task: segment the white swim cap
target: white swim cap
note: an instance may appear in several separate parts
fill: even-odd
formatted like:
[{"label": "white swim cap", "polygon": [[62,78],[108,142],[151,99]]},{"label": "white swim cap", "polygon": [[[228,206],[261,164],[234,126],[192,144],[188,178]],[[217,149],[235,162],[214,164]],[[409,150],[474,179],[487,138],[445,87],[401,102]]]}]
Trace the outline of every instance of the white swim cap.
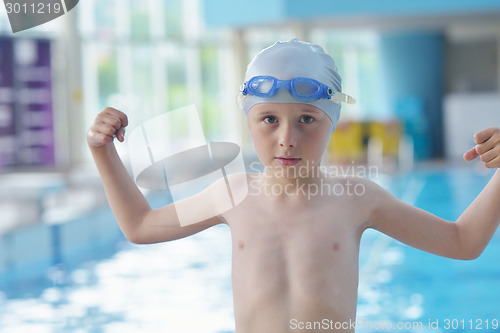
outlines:
[{"label": "white swim cap", "polygon": [[[280,80],[290,80],[297,77],[304,77],[313,79],[324,84],[338,92],[341,92],[341,79],[338,73],[334,60],[318,45],[300,41],[294,39],[287,42],[278,42],[257,54],[247,67],[245,78],[245,82],[256,76],[264,75],[268,76],[272,76]],[[326,113],[333,123],[332,133],[335,129],[340,116],[341,104],[333,102],[329,99],[323,98],[314,101],[306,102],[297,100],[285,89],[280,89],[278,93],[270,99],[265,99],[250,95],[245,96],[243,103],[243,107],[246,115],[254,105],[261,103],[305,103],[317,107]]]}]

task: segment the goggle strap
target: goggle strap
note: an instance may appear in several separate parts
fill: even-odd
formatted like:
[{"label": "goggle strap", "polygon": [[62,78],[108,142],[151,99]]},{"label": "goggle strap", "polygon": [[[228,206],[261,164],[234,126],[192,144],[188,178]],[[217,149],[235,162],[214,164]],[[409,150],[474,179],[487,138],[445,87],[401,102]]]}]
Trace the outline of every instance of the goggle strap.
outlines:
[{"label": "goggle strap", "polygon": [[352,104],[356,104],[356,100],[352,97],[349,95],[339,92],[335,92],[335,94],[331,97],[331,101],[336,103],[339,104],[343,102],[343,103]]}]

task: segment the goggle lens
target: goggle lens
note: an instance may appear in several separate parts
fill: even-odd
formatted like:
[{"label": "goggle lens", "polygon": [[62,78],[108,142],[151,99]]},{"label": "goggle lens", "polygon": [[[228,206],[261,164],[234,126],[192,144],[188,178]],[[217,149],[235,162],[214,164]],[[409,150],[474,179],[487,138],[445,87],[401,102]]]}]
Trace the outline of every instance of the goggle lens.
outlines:
[{"label": "goggle lens", "polygon": [[269,78],[261,78],[257,77],[254,79],[250,80],[249,85],[249,91],[255,95],[258,96],[266,96],[270,94],[273,90],[273,88],[275,84],[275,80],[273,80]]},{"label": "goggle lens", "polygon": [[296,80],[293,84],[292,88],[297,96],[301,98],[307,98],[305,99],[311,98],[317,96],[321,89],[319,85],[314,83],[310,81],[300,80]]}]

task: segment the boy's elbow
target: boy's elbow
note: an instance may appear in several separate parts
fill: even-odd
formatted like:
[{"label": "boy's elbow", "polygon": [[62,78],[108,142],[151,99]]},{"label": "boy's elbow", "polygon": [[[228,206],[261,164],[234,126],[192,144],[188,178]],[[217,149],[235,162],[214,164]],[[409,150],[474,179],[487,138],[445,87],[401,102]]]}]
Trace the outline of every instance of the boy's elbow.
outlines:
[{"label": "boy's elbow", "polygon": [[462,254],[455,256],[451,256],[452,259],[455,259],[465,261],[471,261],[476,259],[480,256],[479,255],[473,254]]},{"label": "boy's elbow", "polygon": [[141,230],[130,230],[123,233],[126,239],[130,242],[134,244],[142,245],[173,241],[183,237],[183,236],[176,233],[159,233],[141,232]]},{"label": "boy's elbow", "polygon": [[465,257],[463,260],[474,260],[478,258],[479,258],[483,251],[482,250],[480,251],[475,251],[470,253],[466,256]]},{"label": "boy's elbow", "polygon": [[480,257],[484,249],[481,249],[478,248],[474,249],[464,249],[457,255],[455,259],[457,259],[467,261],[474,260]]},{"label": "boy's elbow", "polygon": [[125,237],[130,243],[137,244],[146,244],[146,242],[140,237],[134,233],[127,233],[125,232],[123,233]]},{"label": "boy's elbow", "polygon": [[124,234],[126,239],[130,242],[134,244],[143,245],[169,241],[174,239],[173,237],[172,239],[165,237],[160,238],[159,240],[157,236],[146,236],[135,233],[130,233],[132,234]]},{"label": "boy's elbow", "polygon": [[456,228],[458,236],[458,240],[456,242],[457,247],[456,250],[457,254],[456,259],[463,260],[474,260],[478,258],[482,254],[485,249],[487,244],[481,239],[472,235],[468,232],[464,231],[458,223],[455,223]]},{"label": "boy's elbow", "polygon": [[143,240],[139,238],[134,237],[126,236],[126,238],[129,242],[134,244],[141,245],[148,244],[148,242],[146,242]]},{"label": "boy's elbow", "polygon": [[122,232],[125,237],[130,243],[142,245],[143,244],[150,244],[154,242],[147,236],[149,235],[142,233],[140,228],[133,228],[135,229],[122,230]]}]

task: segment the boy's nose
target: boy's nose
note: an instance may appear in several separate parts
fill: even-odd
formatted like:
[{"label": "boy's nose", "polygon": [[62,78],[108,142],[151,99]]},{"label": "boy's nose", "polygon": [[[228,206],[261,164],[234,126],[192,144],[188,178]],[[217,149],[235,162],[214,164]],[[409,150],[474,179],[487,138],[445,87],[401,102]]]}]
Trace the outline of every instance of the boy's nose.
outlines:
[{"label": "boy's nose", "polygon": [[295,130],[291,124],[284,124],[280,126],[279,135],[279,144],[281,147],[288,148],[294,148],[296,145],[296,135]]}]

